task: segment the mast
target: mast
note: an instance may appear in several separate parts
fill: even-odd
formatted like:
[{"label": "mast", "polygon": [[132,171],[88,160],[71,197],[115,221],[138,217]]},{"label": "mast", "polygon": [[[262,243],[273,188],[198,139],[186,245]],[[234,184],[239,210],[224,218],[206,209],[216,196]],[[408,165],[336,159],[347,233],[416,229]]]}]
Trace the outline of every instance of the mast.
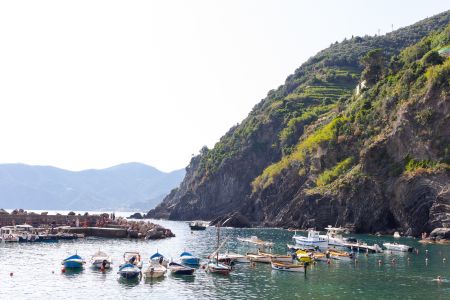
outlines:
[{"label": "mast", "polygon": [[218,265],[219,248],[220,234],[220,225],[218,222],[217,227],[217,243],[216,258],[216,264]]}]

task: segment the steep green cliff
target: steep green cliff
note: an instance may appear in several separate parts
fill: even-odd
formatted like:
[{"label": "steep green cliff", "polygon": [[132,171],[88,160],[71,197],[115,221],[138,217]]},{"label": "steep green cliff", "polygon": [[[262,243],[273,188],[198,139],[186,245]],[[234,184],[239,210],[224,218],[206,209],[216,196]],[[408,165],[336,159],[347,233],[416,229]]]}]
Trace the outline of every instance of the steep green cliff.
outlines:
[{"label": "steep green cliff", "polygon": [[334,224],[353,226],[359,231],[374,231],[396,228],[409,229],[413,235],[446,222],[446,201],[450,204],[448,167],[450,147],[449,84],[449,60],[439,55],[437,50],[449,44],[450,13],[446,12],[389,34],[376,37],[357,37],[334,44],[310,59],[287,78],[284,85],[269,92],[267,97],[257,105],[242,123],[230,129],[212,149],[203,148],[199,156],[193,158],[187,169],[187,174],[179,189],[173,190],[156,209],[149,212],[148,216],[175,219],[211,219],[237,212],[244,215],[254,224],[272,226],[318,227]]}]

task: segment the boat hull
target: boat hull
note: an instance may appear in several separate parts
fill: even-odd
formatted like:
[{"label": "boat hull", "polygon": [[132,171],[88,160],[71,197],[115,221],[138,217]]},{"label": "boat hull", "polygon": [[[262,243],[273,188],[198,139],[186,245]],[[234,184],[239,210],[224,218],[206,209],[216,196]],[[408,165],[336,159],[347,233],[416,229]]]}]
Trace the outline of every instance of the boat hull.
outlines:
[{"label": "boat hull", "polygon": [[281,271],[294,272],[305,272],[306,270],[305,266],[303,265],[289,264],[278,262],[272,262],[271,265],[272,269]]},{"label": "boat hull", "polygon": [[207,271],[211,273],[219,274],[224,275],[229,275],[232,270],[231,267],[222,264],[210,263],[207,266]]},{"label": "boat hull", "polygon": [[269,263],[271,262],[271,258],[266,256],[254,254],[247,254],[247,259],[251,262],[265,263]]},{"label": "boat hull", "polygon": [[83,262],[77,261],[65,261],[63,264],[65,268],[82,268],[83,266]]}]

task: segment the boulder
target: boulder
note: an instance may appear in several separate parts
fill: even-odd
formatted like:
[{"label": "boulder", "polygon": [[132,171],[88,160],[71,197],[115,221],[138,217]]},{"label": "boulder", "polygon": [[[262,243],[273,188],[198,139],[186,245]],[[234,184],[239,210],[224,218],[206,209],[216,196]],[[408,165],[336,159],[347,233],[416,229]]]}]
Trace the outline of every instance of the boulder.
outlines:
[{"label": "boulder", "polygon": [[0,209],[0,215],[9,215],[9,213],[3,209]]},{"label": "boulder", "polygon": [[430,234],[430,238],[441,239],[450,239],[450,228],[435,228]]},{"label": "boulder", "polygon": [[132,215],[127,218],[129,219],[143,219],[143,217],[141,213],[136,213],[132,214]]}]

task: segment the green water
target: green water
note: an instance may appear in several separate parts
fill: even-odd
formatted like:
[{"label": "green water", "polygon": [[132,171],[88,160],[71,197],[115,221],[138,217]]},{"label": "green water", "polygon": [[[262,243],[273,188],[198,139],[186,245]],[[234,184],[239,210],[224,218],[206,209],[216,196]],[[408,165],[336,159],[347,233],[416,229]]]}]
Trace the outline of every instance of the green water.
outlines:
[{"label": "green water", "polygon": [[[168,274],[162,279],[150,282],[140,281],[123,281],[118,278],[117,270],[124,252],[130,250],[139,250],[145,259],[157,250],[166,256],[176,259],[180,252],[187,250],[201,257],[205,257],[213,251],[216,243],[216,230],[212,227],[206,230],[192,233],[185,222],[154,221],[173,230],[177,237],[158,241],[117,240],[89,238],[73,242],[69,241],[52,244],[8,244],[0,246],[0,299],[122,299],[130,297],[136,299],[299,299],[450,299],[450,277],[450,245],[421,245],[414,239],[402,238],[399,242],[410,245],[419,249],[419,254],[384,253],[358,256],[357,263],[333,261],[331,265],[320,262],[310,268],[306,275],[272,270],[269,265],[259,264],[253,268],[247,264],[237,264],[231,275],[227,277],[205,273],[202,269],[198,269],[193,277],[176,277]],[[247,237],[255,234],[262,239],[273,241],[275,245],[274,252],[286,253],[286,243],[291,243],[292,232],[278,229],[235,229],[221,228],[222,238],[229,237],[228,248],[233,251],[243,253],[252,249],[237,242],[236,237]],[[104,274],[86,267],[83,271],[62,274],[60,263],[62,259],[76,252],[87,260],[99,249],[108,252],[114,259],[113,269]],[[356,234],[356,237],[369,243],[380,243],[394,240],[390,237],[376,237]],[[433,281],[439,274],[444,278],[444,282]],[[443,258],[447,258],[448,262],[443,262]],[[390,263],[395,258],[396,264]],[[383,262],[380,267],[378,260]]]}]

